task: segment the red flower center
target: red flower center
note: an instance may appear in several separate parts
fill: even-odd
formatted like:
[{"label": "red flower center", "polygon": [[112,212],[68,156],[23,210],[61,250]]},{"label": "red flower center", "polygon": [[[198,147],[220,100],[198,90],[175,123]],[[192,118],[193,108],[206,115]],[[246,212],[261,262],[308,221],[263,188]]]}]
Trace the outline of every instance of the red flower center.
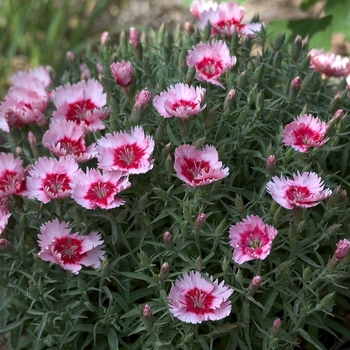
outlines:
[{"label": "red flower center", "polygon": [[[67,120],[75,121],[79,123],[80,121],[84,119],[85,116],[87,111],[90,111],[98,107],[89,99],[88,100],[78,101],[71,104],[69,104],[69,108],[66,115]],[[83,121],[86,122],[86,120]]]},{"label": "red flower center", "polygon": [[200,315],[202,315],[212,311],[212,305],[214,298],[211,294],[197,288],[194,288],[190,290],[185,294],[186,305],[187,311],[190,312]]},{"label": "red flower center", "polygon": [[216,23],[213,23],[212,25],[213,29],[219,32],[225,33],[230,31],[232,26],[239,32],[243,25],[242,25],[236,20],[232,18],[231,20],[222,20]]},{"label": "red flower center", "polygon": [[197,108],[198,104],[196,102],[184,100],[183,99],[176,101],[173,105],[172,103],[171,109],[175,111],[179,108],[185,107],[186,109],[189,108],[193,109]]},{"label": "red flower center", "polygon": [[201,180],[196,179],[198,175],[202,173],[203,172],[209,172],[210,166],[209,162],[201,161],[195,161],[191,159],[188,159],[184,158],[184,162],[185,164],[182,168],[182,173],[189,181],[193,181],[198,184]]},{"label": "red flower center", "polygon": [[66,137],[62,138],[64,139],[57,141],[60,143],[61,147],[61,148],[65,150],[67,154],[72,154],[77,156],[85,152],[86,148],[85,147],[84,142],[82,138],[80,138],[77,140],[73,140]]},{"label": "red flower center", "polygon": [[2,192],[8,195],[14,194],[20,190],[21,186],[22,177],[19,176],[19,174],[13,171],[6,170],[5,172],[0,179],[0,193]]},{"label": "red flower center", "polygon": [[77,238],[72,238],[68,236],[64,236],[66,237],[61,237],[56,239],[54,246],[54,250],[60,253],[61,255],[61,259],[65,264],[70,263],[79,263],[84,255],[85,255],[85,253],[81,253],[82,246],[81,245],[81,240]]},{"label": "red flower center", "polygon": [[250,227],[245,233],[241,235],[241,243],[244,248],[245,253],[252,256],[259,256],[262,252],[262,248],[267,245],[270,241],[270,239],[265,231],[261,229],[258,227]]},{"label": "red flower center", "polygon": [[135,143],[126,146],[120,147],[114,150],[114,165],[123,168],[131,169],[134,168],[138,168],[139,164],[140,161],[145,154],[145,151],[141,148]]},{"label": "red flower center", "polygon": [[67,191],[71,190],[70,181],[66,174],[47,174],[47,175],[43,182],[43,189],[48,196],[52,198],[62,198],[62,196],[65,196],[66,192]]},{"label": "red flower center", "polygon": [[96,205],[108,206],[109,202],[110,197],[114,195],[115,191],[115,186],[110,182],[96,182],[92,184],[91,184],[89,189],[85,197],[88,200]]},{"label": "red flower center", "polygon": [[221,75],[224,70],[222,63],[220,60],[206,57],[204,57],[196,66],[197,71],[199,71],[210,79],[211,78]]},{"label": "red flower center", "polygon": [[303,204],[305,203],[309,203],[308,198],[309,198],[311,194],[308,188],[304,186],[291,186],[287,189],[286,193],[286,197],[290,202],[295,203]]},{"label": "red flower center", "polygon": [[316,132],[306,125],[304,125],[293,131],[293,133],[295,140],[295,145],[300,146],[311,145],[316,142],[320,141],[320,139],[324,136],[320,133]]}]

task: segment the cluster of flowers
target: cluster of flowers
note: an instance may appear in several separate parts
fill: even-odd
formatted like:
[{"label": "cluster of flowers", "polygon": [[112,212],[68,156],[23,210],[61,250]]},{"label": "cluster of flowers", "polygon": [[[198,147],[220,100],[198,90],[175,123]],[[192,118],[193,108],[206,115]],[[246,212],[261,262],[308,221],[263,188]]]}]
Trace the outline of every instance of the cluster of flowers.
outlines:
[{"label": "cluster of flowers", "polygon": [[[51,99],[56,108],[51,118],[49,127],[42,139],[42,144],[58,158],[41,157],[33,164],[24,169],[20,158],[16,158],[11,154],[0,153],[0,229],[4,229],[10,214],[5,197],[15,194],[38,200],[46,204],[52,200],[70,197],[86,209],[110,209],[122,205],[125,201],[117,195],[131,186],[129,175],[145,173],[152,169],[154,160],[152,156],[155,144],[151,136],[146,134],[142,127],[136,126],[130,132],[122,131],[108,133],[89,146],[86,145],[86,133],[105,129],[103,122],[110,113],[106,107],[107,99],[101,84],[91,78],[73,85],[67,84],[48,93],[47,88],[51,82],[48,71],[42,67],[27,73],[21,72],[12,78],[13,85],[4,101],[0,106],[0,128],[6,132],[15,127],[33,123],[46,124],[44,113]],[[170,309],[174,316],[185,322],[198,323],[207,320],[217,320],[227,316],[231,310],[229,299],[233,290],[209,276],[205,278],[198,272],[190,272],[182,275],[173,285],[169,294]],[[78,273],[82,265],[98,268],[105,255],[103,241],[97,231],[85,236],[70,232],[69,223],[55,220],[43,224],[39,235],[40,257],[74,273]],[[206,145],[199,149],[186,143],[176,148],[174,155],[174,169],[178,177],[188,186],[195,187],[207,185],[229,176],[229,169],[219,161],[218,152],[214,146]],[[312,207],[331,195],[332,191],[324,188],[324,182],[313,172],[293,174],[293,179],[274,177],[266,185],[267,191],[277,203],[287,209]],[[278,233],[274,227],[264,223],[259,216],[249,215],[241,222],[231,226],[229,231],[230,243],[234,249],[233,260],[238,264],[255,259],[265,259],[270,252],[274,240]],[[234,2],[218,4],[213,2],[195,1],[190,10],[199,20],[199,28],[203,30],[209,21],[213,36],[218,34],[231,35],[236,32],[245,35],[252,36],[261,29],[261,23],[241,24],[245,10]],[[225,72],[232,69],[237,61],[223,40],[213,40],[208,43],[197,44],[188,52],[187,65],[195,68],[197,80],[226,88],[220,79]],[[195,88],[180,82],[153,98],[153,104],[158,113],[165,118],[176,117],[184,120],[201,112],[206,106],[204,102],[206,89],[199,87]],[[312,147],[320,147],[328,141],[327,124],[312,115],[300,115],[291,123],[286,125],[283,136],[283,143],[301,152],[307,152]],[[116,83],[124,89],[128,88],[134,77],[134,71],[130,61],[112,63],[110,69]],[[136,99],[133,112],[138,113],[146,108],[151,98],[151,93],[143,89]],[[98,162],[97,169],[80,169],[79,164],[95,157]],[[32,133],[28,138],[35,144],[35,137]],[[133,40],[140,40],[134,32]],[[312,61],[316,70],[320,67]]]}]

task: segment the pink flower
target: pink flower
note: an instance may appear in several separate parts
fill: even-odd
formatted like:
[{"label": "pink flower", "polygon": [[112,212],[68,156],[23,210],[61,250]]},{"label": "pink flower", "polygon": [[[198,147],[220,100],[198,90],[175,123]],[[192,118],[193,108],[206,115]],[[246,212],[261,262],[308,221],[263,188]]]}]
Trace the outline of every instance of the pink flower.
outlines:
[{"label": "pink flower", "polygon": [[93,158],[97,155],[95,142],[86,148],[85,141],[85,129],[82,124],[78,124],[74,121],[62,119],[56,119],[50,124],[50,128],[44,135],[42,141],[43,145],[58,157],[67,155],[71,155],[77,162],[84,162]]},{"label": "pink flower", "polygon": [[234,249],[233,256],[233,260],[240,265],[247,261],[255,259],[264,260],[270,252],[272,246],[272,242],[279,232],[272,226],[265,224],[259,216],[252,215],[246,217],[243,221],[231,226],[229,231],[230,243]]},{"label": "pink flower", "polygon": [[183,145],[175,148],[175,154],[174,169],[178,177],[188,185],[194,187],[206,185],[219,180],[229,175],[229,168],[223,168],[222,162],[218,160],[218,153],[214,146],[207,145],[200,149],[198,149],[190,145]]},{"label": "pink flower", "polygon": [[11,77],[11,81],[14,86],[27,87],[30,83],[34,81],[38,81],[42,84],[44,88],[47,88],[51,83],[50,71],[53,68],[49,67],[45,67],[41,66],[36,68],[35,68],[28,71],[28,72],[24,71],[20,71],[16,74]]},{"label": "pink flower", "polygon": [[192,272],[183,274],[172,286],[168,296],[171,313],[181,321],[194,324],[210,320],[214,321],[219,320],[229,315],[231,310],[231,304],[228,299],[233,292],[233,289],[226,286],[224,286],[224,280],[219,284],[218,280],[213,281],[213,276],[203,278],[200,272]]},{"label": "pink flower", "polygon": [[325,52],[322,50],[313,49],[309,51],[310,60],[310,64],[311,68],[313,68],[317,71],[323,73],[327,77],[347,77],[350,73],[350,63],[349,58],[340,56],[330,52]]},{"label": "pink flower", "polygon": [[200,16],[199,23],[199,28],[203,31],[208,22],[209,22],[214,35],[221,34],[231,36],[234,32],[238,32],[245,35],[251,36],[255,36],[257,34],[254,32],[260,32],[262,24],[258,23],[244,24],[240,24],[245,14],[245,9],[241,7],[235,2],[223,2],[218,5],[217,8],[210,8],[202,12]]},{"label": "pink flower", "polygon": [[47,222],[40,227],[40,233],[38,236],[38,243],[41,249],[38,255],[42,260],[52,262],[59,265],[65,270],[78,274],[82,267],[82,265],[96,268],[100,267],[101,261],[104,257],[105,253],[102,249],[104,246],[100,234],[96,232],[92,232],[88,235],[84,236],[77,233],[71,233],[71,229],[69,229],[69,223],[64,221],[60,223],[58,219],[54,219],[54,220]]},{"label": "pink flower", "polygon": [[195,115],[201,112],[206,106],[205,103],[202,107],[201,105],[205,97],[206,89],[199,87],[195,88],[182,83],[179,83],[174,86],[170,86],[167,91],[162,93],[154,98],[153,103],[154,106],[160,115],[161,115],[165,118],[175,117],[188,119],[187,118],[192,115]]},{"label": "pink flower", "polygon": [[296,150],[304,153],[308,151],[310,147],[320,147],[330,139],[325,136],[328,128],[326,123],[320,121],[320,119],[309,114],[305,114],[303,115],[299,115],[296,120],[287,125],[286,125],[283,136],[283,143],[288,146],[290,146]]},{"label": "pink flower", "polygon": [[35,198],[44,203],[48,203],[53,199],[59,199],[69,197],[72,191],[71,184],[73,175],[79,171],[78,164],[71,155],[57,159],[44,157],[38,159],[38,161],[30,168],[27,180],[28,196],[31,198]]},{"label": "pink flower", "polygon": [[0,128],[8,133],[11,127],[21,127],[26,124],[38,123],[42,125],[46,122],[43,113],[47,108],[49,101],[48,93],[42,83],[36,79],[32,81],[29,81],[28,86],[15,86],[11,87],[5,99],[0,106]]},{"label": "pink flower", "polygon": [[267,183],[266,188],[268,192],[278,204],[287,209],[292,209],[295,207],[299,207],[306,208],[318,205],[320,201],[330,196],[332,192],[330,189],[324,189],[324,183],[315,172],[305,172],[302,174],[298,173],[293,175],[293,179],[287,179],[282,176],[279,179],[276,175],[272,180]]},{"label": "pink flower", "polygon": [[190,67],[195,67],[196,71],[196,77],[198,80],[208,82],[225,88],[219,79],[227,70],[231,70],[236,63],[237,59],[235,56],[231,56],[228,48],[225,42],[220,40],[218,41],[213,41],[208,44],[201,43],[193,47],[193,50],[190,50],[187,57],[187,65]]},{"label": "pink flower", "polygon": [[190,11],[196,18],[200,18],[200,15],[205,11],[207,11],[211,9],[216,10],[218,5],[216,2],[209,0],[208,1],[204,0],[201,0],[197,1],[193,1],[190,6]]},{"label": "pink flower", "polygon": [[133,108],[138,110],[138,109],[142,108],[143,109],[147,108],[152,96],[152,94],[149,90],[145,89],[144,89],[140,91],[136,98],[135,103]]},{"label": "pink flower", "polygon": [[108,109],[102,107],[106,105],[106,95],[101,84],[93,79],[90,79],[86,81],[85,80],[73,85],[69,84],[58,87],[53,93],[53,101],[57,109],[53,114],[52,120],[59,119],[64,119],[74,121],[79,124],[82,123],[90,131],[95,131],[104,129],[105,127],[102,122],[108,115]]},{"label": "pink flower", "polygon": [[118,62],[114,63],[110,66],[112,74],[114,78],[116,83],[122,87],[127,87],[132,83],[134,76],[134,70],[130,62],[127,62],[123,60],[122,62]]},{"label": "pink flower", "polygon": [[345,258],[350,252],[350,240],[348,239],[342,239],[337,243],[337,247],[334,255],[337,260],[341,260]]},{"label": "pink flower", "polygon": [[129,32],[129,36],[131,45],[135,48],[139,47],[141,43],[140,38],[140,34],[138,30],[134,27],[130,27]]},{"label": "pink flower", "polygon": [[106,45],[110,39],[110,35],[108,31],[104,31],[101,35],[100,41],[101,45]]},{"label": "pink flower", "polygon": [[11,154],[4,153],[0,153],[0,199],[14,194],[19,194],[22,187],[22,185],[25,175],[24,169],[22,167],[23,162],[20,158],[16,158]]},{"label": "pink flower", "polygon": [[72,187],[73,188],[72,197],[76,202],[85,208],[92,209],[99,207],[103,209],[109,209],[121,206],[126,202],[123,199],[116,197],[122,191],[130,187],[131,183],[128,181],[128,177],[122,177],[122,172],[112,171],[107,171],[102,173],[95,169],[87,169],[86,174],[82,173],[75,177],[74,176]]},{"label": "pink flower", "polygon": [[8,223],[8,220],[11,215],[10,210],[9,212],[9,207],[7,198],[6,197],[0,199],[0,234],[3,232],[6,227]]},{"label": "pink flower", "polygon": [[138,174],[145,173],[153,168],[153,164],[152,153],[154,149],[154,140],[149,136],[145,134],[143,128],[138,126],[133,128],[130,133],[122,132],[116,132],[112,134],[107,134],[98,140],[97,153],[98,151],[98,167],[104,170],[109,171],[114,170],[123,172],[123,174]]}]

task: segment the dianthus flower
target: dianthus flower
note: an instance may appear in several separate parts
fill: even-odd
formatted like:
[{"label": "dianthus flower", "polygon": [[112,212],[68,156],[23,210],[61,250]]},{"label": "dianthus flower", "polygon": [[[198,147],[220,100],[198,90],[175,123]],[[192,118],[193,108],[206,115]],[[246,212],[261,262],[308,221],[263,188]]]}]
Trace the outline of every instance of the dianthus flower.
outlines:
[{"label": "dianthus flower", "polygon": [[85,141],[85,129],[82,124],[78,124],[74,121],[62,119],[56,119],[51,122],[49,130],[44,135],[42,141],[43,145],[58,157],[67,155],[71,155],[77,162],[84,162],[96,156],[95,143],[92,144],[86,148]]},{"label": "dianthus flower", "polygon": [[152,153],[154,149],[154,140],[149,136],[145,134],[143,128],[138,126],[133,128],[130,133],[124,132],[116,132],[112,134],[107,134],[99,139],[97,148],[98,156],[98,167],[104,170],[109,171],[114,170],[123,172],[123,174],[138,174],[145,173],[153,168],[153,164]]},{"label": "dianthus flower", "polygon": [[219,180],[229,175],[229,168],[223,168],[222,162],[218,158],[218,153],[214,146],[207,145],[200,149],[198,149],[190,145],[183,145],[175,148],[175,154],[174,169],[178,177],[188,185],[194,187],[203,186]]},{"label": "dianthus flower", "polygon": [[211,9],[216,10],[218,5],[217,2],[216,2],[209,0],[208,1],[204,0],[200,0],[198,1],[193,1],[190,6],[190,9],[189,9],[193,16],[194,16],[199,19],[201,14],[205,11],[207,11]]},{"label": "dianthus flower", "polygon": [[40,227],[40,233],[38,236],[38,243],[41,249],[38,255],[42,260],[48,261],[60,265],[62,269],[78,274],[82,267],[82,265],[96,268],[100,267],[101,261],[104,257],[105,253],[102,249],[104,246],[100,234],[96,232],[92,232],[88,235],[79,235],[79,233],[71,233],[68,222],[59,222],[58,218],[48,222],[47,222]]},{"label": "dianthus flower", "polygon": [[309,51],[310,61],[310,66],[327,77],[347,77],[350,73],[350,63],[349,58],[340,56],[330,52],[324,52],[323,50],[313,49]]},{"label": "dianthus flower", "polygon": [[11,77],[11,81],[14,86],[16,86],[27,87],[29,83],[33,82],[34,81],[38,81],[42,84],[44,88],[47,88],[51,83],[50,71],[51,67],[45,67],[42,66],[35,68],[28,71],[20,71]]},{"label": "dianthus flower", "polygon": [[308,152],[309,148],[314,147],[320,147],[330,139],[325,136],[328,127],[326,123],[321,121],[320,119],[309,114],[305,114],[303,115],[299,115],[296,120],[286,125],[283,135],[283,143],[288,146],[290,146],[296,150],[304,153]]},{"label": "dianthus flower", "polygon": [[28,83],[28,86],[15,86],[11,87],[6,97],[0,106],[0,128],[8,133],[12,127],[21,127],[26,124],[30,124],[37,123],[43,126],[46,122],[45,118],[43,114],[47,107],[49,102],[49,95],[42,83],[36,80],[34,80]]},{"label": "dianthus flower", "polygon": [[29,175],[27,178],[27,186],[29,198],[35,198],[44,203],[48,203],[53,199],[59,199],[69,197],[72,191],[71,185],[73,176],[77,171],[82,172],[79,168],[77,163],[71,155],[57,159],[44,157],[38,159],[35,163],[29,170]]},{"label": "dianthus flower", "polygon": [[153,101],[153,104],[159,114],[165,118],[175,117],[188,119],[187,118],[192,115],[195,115],[201,112],[206,106],[205,103],[202,107],[201,104],[205,97],[206,89],[199,87],[195,88],[182,83],[179,83],[174,86],[170,86],[167,91],[160,93],[160,95],[156,96]]},{"label": "dianthus flower", "polygon": [[213,281],[213,276],[203,278],[200,272],[192,272],[183,274],[172,286],[168,296],[170,306],[170,310],[173,315],[184,322],[195,324],[210,320],[219,320],[229,315],[231,310],[231,304],[228,299],[233,292],[233,289],[226,286],[224,286],[224,280],[219,284],[218,280]]},{"label": "dianthus flower", "polygon": [[15,158],[12,154],[3,153],[3,151],[0,155],[0,198],[6,197],[15,194],[19,194],[25,177],[25,172],[22,166],[23,161],[19,158]]},{"label": "dianthus flower", "polygon": [[101,84],[93,79],[90,79],[86,81],[85,80],[73,85],[69,84],[59,87],[53,91],[53,101],[57,109],[53,114],[52,120],[59,119],[64,119],[74,121],[79,124],[82,123],[90,131],[95,131],[104,129],[105,127],[102,121],[106,118],[109,113],[107,109],[102,107],[106,105],[106,95]]},{"label": "dianthus flower", "polygon": [[262,23],[240,24],[245,14],[245,9],[241,7],[235,2],[223,2],[218,5],[217,8],[210,8],[202,12],[200,16],[199,24],[199,28],[203,31],[209,21],[212,31],[212,35],[221,34],[231,36],[235,32],[250,36],[254,36],[257,34],[254,32],[259,32],[261,29]]},{"label": "dianthus flower", "polygon": [[10,210],[9,212],[9,207],[7,198],[6,197],[0,199],[0,234],[3,232],[8,223],[8,220],[11,215]]},{"label": "dianthus flower", "polygon": [[279,179],[276,175],[272,180],[267,183],[266,187],[267,191],[278,204],[287,209],[292,209],[296,207],[306,208],[318,205],[320,201],[330,196],[332,192],[330,189],[324,189],[324,183],[315,172],[305,172],[302,174],[298,173],[293,175],[293,179],[287,179],[282,176]]},{"label": "dianthus flower", "polygon": [[117,84],[124,88],[128,87],[132,82],[134,77],[134,70],[130,62],[123,61],[121,62],[117,62],[113,63],[110,67],[113,78],[114,77],[116,84]]},{"label": "dianthus flower", "polygon": [[111,209],[123,205],[126,201],[116,196],[122,191],[130,187],[131,183],[129,182],[128,177],[123,177],[121,172],[115,171],[107,171],[102,173],[95,169],[87,169],[86,174],[82,173],[75,177],[74,176],[72,187],[73,188],[72,197],[78,204],[88,209],[95,209],[98,207],[104,209]]},{"label": "dianthus flower", "polygon": [[193,47],[193,50],[189,50],[187,58],[187,65],[190,67],[195,67],[196,71],[196,78],[201,81],[207,82],[224,88],[224,87],[219,78],[228,70],[232,69],[238,59],[234,56],[230,57],[230,52],[225,42],[220,40],[218,41],[213,41],[208,44],[204,43],[201,43]]},{"label": "dianthus flower", "polygon": [[264,260],[269,254],[272,246],[272,242],[279,232],[272,226],[265,224],[259,216],[252,215],[246,217],[243,221],[231,226],[229,231],[230,243],[234,250],[233,255],[233,259],[236,263],[241,264],[250,260],[257,259]]}]

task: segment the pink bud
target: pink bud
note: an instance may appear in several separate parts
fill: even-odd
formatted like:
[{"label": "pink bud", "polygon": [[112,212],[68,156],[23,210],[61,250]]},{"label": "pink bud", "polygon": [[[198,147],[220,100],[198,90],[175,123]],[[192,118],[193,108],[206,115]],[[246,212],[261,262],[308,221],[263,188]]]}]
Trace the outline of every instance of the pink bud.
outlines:
[{"label": "pink bud", "polygon": [[169,266],[168,262],[164,262],[161,267],[159,277],[160,275],[160,279],[164,281],[165,280],[168,278],[169,274]]},{"label": "pink bud", "polygon": [[153,319],[153,315],[151,307],[147,304],[146,304],[143,309],[143,322],[146,328],[150,328],[152,327]]},{"label": "pink bud", "polygon": [[81,73],[81,79],[86,79],[86,80],[91,78],[91,74],[89,69],[87,65],[85,64],[87,63],[83,63],[79,65],[79,66]]},{"label": "pink bud", "polygon": [[165,231],[167,232],[164,232],[163,236],[164,244],[166,248],[166,249],[170,250],[173,246],[174,245],[173,243],[173,239],[172,235],[169,231]]},{"label": "pink bud", "polygon": [[273,323],[272,331],[274,332],[279,331],[282,325],[282,320],[279,318],[277,318]]},{"label": "pink bud", "polygon": [[334,255],[337,260],[341,260],[343,259],[349,254],[350,250],[350,240],[346,239],[343,239],[338,242],[336,250]]},{"label": "pink bud", "polygon": [[103,74],[104,73],[103,68],[103,67],[100,63],[96,63],[96,68],[99,74]]},{"label": "pink bud", "polygon": [[23,155],[23,151],[21,147],[17,146],[15,152],[16,150],[16,154],[19,158],[20,157]]},{"label": "pink bud", "polygon": [[144,307],[143,312],[143,316],[146,317],[152,317],[152,312],[151,308],[147,303]]},{"label": "pink bud", "polygon": [[254,277],[253,278],[251,283],[253,287],[258,288],[259,288],[262,282],[262,277],[258,275]]},{"label": "pink bud", "polygon": [[302,82],[301,78],[298,76],[296,76],[291,82],[291,87],[296,88],[294,89],[299,90]]},{"label": "pink bud", "polygon": [[130,62],[122,61],[123,62],[118,62],[114,63],[110,66],[112,74],[114,78],[116,83],[122,87],[127,87],[132,83],[134,76],[134,70]]},{"label": "pink bud", "polygon": [[338,109],[334,114],[332,118],[334,120],[338,122],[340,122],[343,118],[345,114],[343,109]]},{"label": "pink bud", "polygon": [[129,31],[130,42],[133,47],[136,48],[140,45],[140,34],[135,27],[131,27]]},{"label": "pink bud", "polygon": [[200,213],[197,218],[195,222],[195,227],[196,229],[200,229],[206,221],[207,217],[205,213]]},{"label": "pink bud", "polygon": [[105,31],[101,34],[100,43],[101,41],[101,45],[106,45],[109,40],[110,40],[110,36],[108,31]]},{"label": "pink bud", "polygon": [[145,109],[148,105],[151,99],[152,95],[152,94],[149,90],[145,89],[138,94],[138,95],[136,99],[134,108],[137,107],[141,107]]},{"label": "pink bud", "polygon": [[28,133],[28,141],[31,147],[35,146],[34,147],[37,145],[37,140],[34,134],[30,131]]},{"label": "pink bud", "polygon": [[8,240],[4,238],[1,238],[0,241],[0,247],[4,249],[7,249],[9,244]]},{"label": "pink bud", "polygon": [[184,30],[189,33],[192,34],[194,32],[194,28],[192,23],[190,22],[185,22],[184,25]]},{"label": "pink bud", "polygon": [[75,57],[75,56],[71,51],[67,51],[66,53],[66,57],[67,61],[71,62],[74,61]]},{"label": "pink bud", "polygon": [[266,161],[266,169],[269,175],[272,176],[275,174],[276,166],[276,159],[275,155],[269,155]]}]

